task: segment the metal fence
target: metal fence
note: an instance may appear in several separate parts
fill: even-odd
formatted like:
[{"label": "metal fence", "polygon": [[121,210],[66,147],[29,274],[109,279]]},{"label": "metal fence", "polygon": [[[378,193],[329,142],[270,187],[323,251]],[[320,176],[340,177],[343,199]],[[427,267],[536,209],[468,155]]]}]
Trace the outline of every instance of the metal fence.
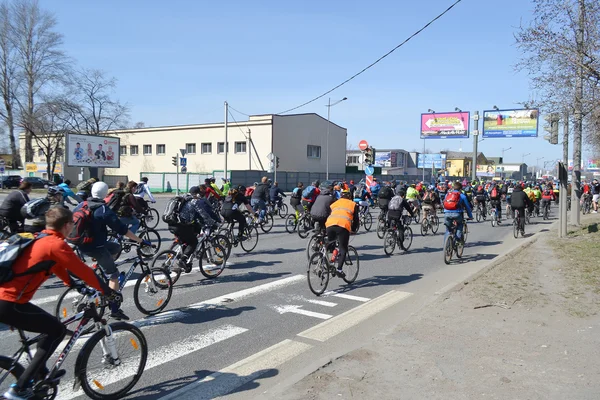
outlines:
[{"label": "metal fence", "polygon": [[[143,177],[148,177],[148,185],[151,191],[159,193],[166,192],[168,193],[173,192],[177,189],[177,173],[171,173],[142,172],[141,171],[138,182]],[[197,186],[204,183],[204,179],[211,177],[218,177],[212,173],[187,173],[185,174],[179,174],[179,190],[187,192],[193,186]],[[220,173],[222,177],[222,171],[214,171]]]},{"label": "metal fence", "polygon": [[127,175],[103,175],[102,181],[106,183],[109,187],[116,187],[116,183],[120,181],[125,183],[126,184],[129,180]]}]

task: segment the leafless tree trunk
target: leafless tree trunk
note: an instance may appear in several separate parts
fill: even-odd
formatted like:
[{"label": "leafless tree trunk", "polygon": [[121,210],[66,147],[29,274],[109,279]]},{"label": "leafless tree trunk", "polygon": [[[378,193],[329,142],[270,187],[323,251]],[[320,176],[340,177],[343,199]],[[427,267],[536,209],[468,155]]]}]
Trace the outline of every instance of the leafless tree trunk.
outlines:
[{"label": "leafless tree trunk", "polygon": [[12,30],[11,23],[11,14],[10,9],[6,3],[0,4],[0,95],[2,98],[2,106],[0,109],[0,116],[7,128],[8,132],[10,153],[12,154],[13,163],[12,167],[17,168],[22,165],[20,158],[20,154],[16,139],[14,130],[15,124],[14,113],[15,97],[14,88],[17,83],[16,78],[15,48],[11,39],[11,34]]}]

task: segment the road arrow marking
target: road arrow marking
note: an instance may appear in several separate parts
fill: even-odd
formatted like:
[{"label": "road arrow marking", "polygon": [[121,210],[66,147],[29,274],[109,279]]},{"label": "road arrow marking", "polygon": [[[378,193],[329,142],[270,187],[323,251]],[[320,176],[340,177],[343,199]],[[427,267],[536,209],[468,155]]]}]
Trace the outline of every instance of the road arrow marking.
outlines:
[{"label": "road arrow marking", "polygon": [[275,306],[274,308],[277,312],[281,314],[292,313],[321,319],[326,320],[332,317],[332,315],[325,314],[301,309],[302,305],[285,305],[283,306]]}]

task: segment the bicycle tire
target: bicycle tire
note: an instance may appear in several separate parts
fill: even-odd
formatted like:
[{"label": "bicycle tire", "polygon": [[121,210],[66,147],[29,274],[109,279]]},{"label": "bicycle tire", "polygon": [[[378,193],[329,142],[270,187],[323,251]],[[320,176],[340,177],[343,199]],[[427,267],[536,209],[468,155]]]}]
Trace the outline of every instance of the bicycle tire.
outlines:
[{"label": "bicycle tire", "polygon": [[246,239],[240,242],[242,249],[247,253],[248,253],[255,249],[258,243],[259,235],[258,229],[254,226],[247,226],[246,229]]},{"label": "bicycle tire", "polygon": [[[87,302],[86,300],[86,296],[80,294],[75,287],[69,287],[58,298],[54,313],[55,317],[61,321],[69,318],[75,315],[79,312],[82,311]],[[104,315],[107,305],[103,300],[97,298],[96,302],[97,312],[100,317]],[[93,323],[82,331],[82,335],[88,333],[95,329],[95,325]]]},{"label": "bicycle tire", "polygon": [[497,214],[494,212],[491,217],[490,220],[491,226],[494,227],[497,225]]},{"label": "bicycle tire", "polygon": [[456,242],[456,247],[455,252],[458,259],[461,259],[464,251],[464,242],[459,240],[457,241]]},{"label": "bicycle tire", "polygon": [[[115,341],[115,346],[130,347],[134,349],[134,353],[140,353],[140,360],[138,365],[129,382],[119,390],[113,393],[107,393],[106,390],[110,385],[123,381],[123,373],[119,374],[120,368],[115,368],[117,376],[112,378],[113,383],[109,377],[105,377],[97,376],[112,370],[108,367],[115,361],[111,358],[109,360],[103,357],[102,348],[104,345],[103,341],[106,337],[106,330],[102,329],[98,331],[85,342],[77,358],[75,365],[75,374],[80,383],[85,394],[90,398],[96,400],[105,400],[122,398],[126,394],[135,386],[141,377],[144,371],[148,354],[148,347],[146,339],[141,330],[133,325],[123,322],[111,323],[112,335]],[[88,365],[91,359],[96,360],[92,356],[97,344],[100,344],[99,349],[99,361],[98,374],[94,368]],[[119,359],[123,366],[124,352],[124,348],[119,353]],[[126,333],[131,333],[130,337],[121,337]],[[100,388],[100,392],[95,390]]]},{"label": "bicycle tire", "polygon": [[[0,384],[0,391],[3,395],[9,389],[12,384],[16,383],[21,376],[24,372],[25,368],[20,364],[11,358],[4,356],[0,356],[0,376],[5,377]],[[8,380],[5,378],[9,377],[13,378]]]},{"label": "bicycle tire", "polygon": [[226,250],[226,257],[228,260],[231,254],[232,246],[231,242],[228,236],[222,235],[217,234],[211,238],[211,243],[219,244],[221,246]]},{"label": "bicycle tire", "polygon": [[467,241],[469,231],[468,229],[468,225],[465,220],[464,222],[463,220],[463,242],[466,243]]},{"label": "bicycle tire", "polygon": [[386,222],[382,220],[378,220],[378,223],[376,228],[376,232],[377,236],[379,239],[383,239],[387,228],[386,226]]},{"label": "bicycle tire", "polygon": [[149,208],[146,215],[144,219],[145,220],[145,224],[148,229],[154,229],[158,226],[160,219],[160,215],[158,211],[154,208]]},{"label": "bicycle tire", "polygon": [[421,213],[420,209],[416,211],[415,210],[413,220],[415,224],[419,224],[421,220]]},{"label": "bicycle tire", "polygon": [[397,241],[395,231],[390,229],[391,230],[387,230],[385,234],[383,239],[384,243],[384,251],[386,255],[391,256],[395,250],[396,242]]},{"label": "bicycle tire", "polygon": [[513,234],[515,239],[519,238],[518,237],[519,231],[519,223],[518,218],[515,218],[513,221]]},{"label": "bicycle tire", "polygon": [[140,248],[140,253],[145,257],[150,258],[155,256],[160,250],[162,240],[157,230],[151,229],[145,229],[140,233],[138,235],[140,238],[149,242],[156,246],[156,247],[145,246]]},{"label": "bicycle tire", "polygon": [[261,230],[265,233],[267,233],[271,231],[273,227],[274,221],[273,216],[269,214],[266,214],[263,221],[260,225]]},{"label": "bicycle tire", "polygon": [[[199,268],[202,275],[209,279],[213,279],[219,276],[225,268],[227,259],[226,254],[227,251],[220,245],[216,243],[210,243],[210,247],[203,247],[202,255],[199,259]],[[203,264],[203,260],[207,260],[207,264]]]},{"label": "bicycle tire", "polygon": [[[169,271],[162,268],[150,268],[142,273],[136,282],[134,289],[134,303],[139,311],[146,315],[155,315],[162,311],[168,304],[171,298],[173,286]],[[145,297],[151,300],[148,304],[155,304],[154,308],[147,307],[146,305],[142,305],[142,294],[148,294]],[[147,287],[142,287],[143,283]]]},{"label": "bicycle tire", "polygon": [[477,208],[475,218],[477,222],[480,222],[482,217],[481,216],[481,212],[480,208]]},{"label": "bicycle tire", "polygon": [[311,231],[312,231],[312,222],[311,218],[307,216],[302,216],[298,222],[298,226],[297,228],[299,237],[303,239],[305,239],[309,236]]},{"label": "bicycle tire", "polygon": [[297,228],[297,222],[295,214],[291,214],[286,217],[285,222],[285,228],[287,232],[291,234],[295,232]]},{"label": "bicycle tire", "polygon": [[433,221],[431,221],[431,229],[434,235],[438,233],[440,221],[438,216],[434,214],[432,217],[433,219]]},{"label": "bicycle tire", "polygon": [[308,260],[310,260],[311,256],[318,251],[319,251],[319,245],[320,247],[319,238],[320,240],[319,234],[313,234],[307,243],[306,249],[307,259]]},{"label": "bicycle tire", "polygon": [[355,281],[358,275],[360,267],[360,262],[357,250],[352,246],[348,246],[348,251],[346,255],[346,259],[344,261],[343,272],[344,270],[345,275],[343,279],[346,283],[351,284]]},{"label": "bicycle tire", "polygon": [[314,295],[319,296],[324,293],[327,288],[330,279],[329,266],[327,259],[322,253],[314,253],[308,262],[307,271],[307,279],[309,288]]},{"label": "bicycle tire", "polygon": [[451,234],[449,234],[445,237],[444,242],[444,261],[446,265],[450,264],[454,250],[453,238]]},{"label": "bicycle tire", "polygon": [[177,252],[173,250],[167,250],[163,251],[156,255],[152,263],[151,269],[158,268],[166,269],[170,274],[171,279],[173,285],[177,282],[182,273],[181,269],[173,270],[178,266],[179,262],[177,256]]},{"label": "bicycle tire", "polygon": [[288,213],[288,208],[287,204],[282,204],[278,211],[279,216],[283,219],[286,218],[286,217]]},{"label": "bicycle tire", "polygon": [[412,244],[413,238],[413,233],[411,228],[407,226],[407,227],[404,228],[402,236],[402,241],[400,244],[401,248],[405,251],[409,251],[410,248]]},{"label": "bicycle tire", "polygon": [[368,212],[364,214],[364,226],[366,231],[369,232],[372,228],[373,222],[372,215]]},{"label": "bicycle tire", "polygon": [[429,223],[427,219],[423,219],[421,222],[420,227],[421,234],[422,236],[426,236],[428,232],[429,228]]}]

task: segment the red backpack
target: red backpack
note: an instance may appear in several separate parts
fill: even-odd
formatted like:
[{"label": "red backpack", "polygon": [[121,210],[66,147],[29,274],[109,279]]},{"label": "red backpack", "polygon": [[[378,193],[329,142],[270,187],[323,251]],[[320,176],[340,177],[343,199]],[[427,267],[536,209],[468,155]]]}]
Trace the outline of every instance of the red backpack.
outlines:
[{"label": "red backpack", "polygon": [[76,245],[85,245],[91,243],[93,239],[90,230],[91,221],[93,217],[87,201],[85,201],[80,208],[77,209],[73,214],[73,229],[66,240],[70,243]]},{"label": "red backpack", "polygon": [[452,191],[447,194],[444,199],[444,208],[447,210],[458,210],[459,208],[460,196],[461,193],[457,191]]},{"label": "red backpack", "polygon": [[492,189],[490,196],[491,199],[497,199],[498,197],[498,191],[496,186],[495,185]]}]

